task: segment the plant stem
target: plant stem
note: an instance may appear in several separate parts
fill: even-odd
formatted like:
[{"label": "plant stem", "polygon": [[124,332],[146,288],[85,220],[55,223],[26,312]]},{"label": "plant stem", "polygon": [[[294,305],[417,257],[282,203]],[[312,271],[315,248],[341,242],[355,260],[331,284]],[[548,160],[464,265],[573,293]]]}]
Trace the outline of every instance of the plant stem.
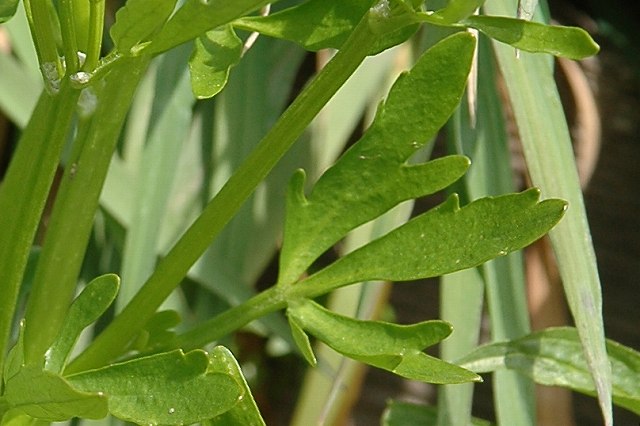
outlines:
[{"label": "plant stem", "polygon": [[[0,189],[0,228],[3,234],[0,240],[0,316],[0,372],[3,371],[3,362],[12,327],[12,323],[20,287],[27,260],[37,229],[39,222],[68,132],[79,93],[64,82],[58,95],[52,96],[45,92],[42,93],[30,120],[21,137],[9,168]],[[30,193],[25,194],[26,187]]]},{"label": "plant stem", "polygon": [[58,194],[34,278],[33,286],[25,313],[25,359],[27,363],[38,363],[57,334],[64,320],[69,304],[72,299],[98,204],[99,196],[120,131],[139,81],[143,74],[149,61],[149,57],[138,57],[123,61],[116,66],[106,78],[104,86],[96,95],[97,106],[92,115],[81,123],[70,162],[65,172]]},{"label": "plant stem", "polygon": [[[198,218],[160,263],[152,275],[137,294],[121,313],[70,366],[70,371],[78,371],[99,366],[117,357],[151,317],[160,305],[186,275],[188,271],[259,184],[299,137],[310,122],[357,68],[378,40],[378,36],[370,30],[367,13],[338,53],[303,91],[283,114],[271,130],[206,207]],[[217,331],[211,331],[212,335],[218,335]]]}]

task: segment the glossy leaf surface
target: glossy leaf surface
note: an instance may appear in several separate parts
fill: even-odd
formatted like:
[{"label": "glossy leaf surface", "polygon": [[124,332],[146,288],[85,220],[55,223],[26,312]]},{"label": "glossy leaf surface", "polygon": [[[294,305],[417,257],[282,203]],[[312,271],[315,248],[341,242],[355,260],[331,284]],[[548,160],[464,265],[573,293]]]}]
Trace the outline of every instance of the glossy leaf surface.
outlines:
[{"label": "glossy leaf surface", "polygon": [[288,197],[284,239],[280,263],[280,284],[287,285],[293,283],[317,257],[352,229],[378,216],[402,201],[426,195],[448,186],[464,174],[469,164],[465,157],[449,157],[417,165],[406,164],[407,159],[432,138],[448,118],[458,104],[465,85],[474,49],[474,37],[460,33],[445,40],[426,52],[410,72],[403,75],[396,81],[386,101],[379,107],[375,120],[363,138],[344,154],[317,182],[308,198],[303,194],[304,175],[301,171],[292,178]]},{"label": "glossy leaf surface", "polygon": [[243,391],[234,378],[226,374],[208,371],[209,359],[206,352],[199,350],[184,353],[180,350],[169,352],[111,365],[100,369],[88,371],[66,377],[73,387],[85,392],[101,392],[108,398],[109,412],[118,418],[140,424],[188,424],[215,417],[232,408],[243,395]]},{"label": "glossy leaf surface", "polygon": [[430,356],[422,352],[426,347],[434,345],[448,336],[452,330],[450,324],[442,321],[428,321],[410,325],[400,325],[379,321],[362,321],[336,314],[307,299],[290,303],[287,313],[300,327],[316,337],[338,352],[348,357],[379,368],[387,370],[406,378],[432,383],[460,383],[481,380],[478,376],[459,367]]},{"label": "glossy leaf surface", "polygon": [[[592,377],[584,356],[578,334],[575,328],[563,327],[547,329],[516,340],[482,346],[460,360],[462,365],[479,373],[490,372],[503,369],[513,369],[530,377],[538,383],[549,386],[563,386],[592,396],[596,394]],[[640,353],[630,348],[610,340],[607,340],[607,350],[613,373],[613,399],[616,404],[626,408],[640,415]]]},{"label": "glossy leaf surface", "polygon": [[243,44],[230,25],[210,30],[202,36],[196,39],[194,50],[189,62],[192,89],[195,96],[199,99],[211,98],[221,91],[226,84],[231,67],[237,64],[242,55]]}]

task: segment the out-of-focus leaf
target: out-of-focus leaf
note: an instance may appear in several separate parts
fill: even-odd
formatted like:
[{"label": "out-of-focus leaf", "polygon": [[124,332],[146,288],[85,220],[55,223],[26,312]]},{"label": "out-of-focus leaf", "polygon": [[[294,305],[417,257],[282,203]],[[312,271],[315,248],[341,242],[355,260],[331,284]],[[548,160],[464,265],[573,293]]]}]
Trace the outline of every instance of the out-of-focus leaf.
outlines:
[{"label": "out-of-focus leaf", "polygon": [[[530,377],[538,383],[549,386],[562,386],[592,396],[596,393],[589,367],[585,360],[577,330],[568,327],[546,329],[515,340],[485,345],[459,360],[460,364],[479,373],[491,372],[503,369],[510,369],[518,371]],[[640,415],[640,353],[614,341],[608,340],[606,347],[612,367],[613,391],[614,403]]]},{"label": "out-of-focus leaf", "polygon": [[[438,412],[436,407],[393,400],[388,402],[385,410],[382,415],[381,426],[412,426],[416,425],[427,426],[437,426]],[[469,424],[473,426],[490,426],[491,422],[473,417]]]},{"label": "out-of-focus leaf", "polygon": [[176,335],[171,329],[180,324],[180,317],[179,313],[173,310],[158,311],[147,323],[132,345],[132,349],[135,349],[144,352],[157,347],[163,347],[170,346]]},{"label": "out-of-focus leaf", "polygon": [[17,126],[21,128],[25,126],[31,114],[34,109],[42,88],[42,79],[33,77],[33,73],[26,69],[23,65],[10,55],[0,53],[0,73],[3,75],[0,79],[0,108]]},{"label": "out-of-focus leaf", "polygon": [[130,53],[131,49],[137,44],[147,40],[157,31],[158,31],[167,20],[175,8],[176,0],[127,0],[124,6],[119,9],[116,13],[116,20],[110,30],[110,34],[113,41],[119,52],[126,54]]},{"label": "out-of-focus leaf", "polygon": [[575,59],[581,59],[596,54],[600,48],[585,30],[576,27],[556,26],[505,17],[478,15],[467,17],[462,23],[478,30],[498,41],[505,43],[522,50],[536,53],[540,52]]},{"label": "out-of-focus leaf", "polygon": [[5,22],[12,18],[15,14],[20,0],[0,0],[0,24]]},{"label": "out-of-focus leaf", "polygon": [[478,376],[459,367],[430,356],[422,352],[426,347],[434,345],[448,336],[452,330],[450,324],[442,321],[428,321],[410,325],[400,325],[379,321],[362,321],[336,314],[307,299],[290,302],[287,313],[300,327],[316,337],[335,350],[348,357],[391,372],[406,378],[432,383],[461,383],[481,380]]},{"label": "out-of-focus leaf", "polygon": [[538,0],[518,0],[517,14],[517,18],[525,20],[531,20],[535,12],[538,2]]},{"label": "out-of-focus leaf", "polygon": [[151,53],[159,53],[193,39],[212,29],[222,26],[267,4],[277,2],[268,0],[210,0],[206,1],[198,0],[186,0],[152,41],[150,48]]},{"label": "out-of-focus leaf", "polygon": [[180,350],[169,352],[110,365],[100,369],[83,372],[66,377],[73,387],[85,392],[102,392],[108,399],[109,412],[118,418],[140,424],[189,424],[215,417],[229,410],[245,395],[235,379],[228,374],[208,371],[209,359],[206,352],[199,350],[184,353]]},{"label": "out-of-focus leaf", "polygon": [[248,385],[243,375],[240,367],[237,361],[229,350],[222,346],[217,346],[211,352],[209,359],[209,371],[222,373],[233,377],[244,392],[241,400],[232,408],[226,412],[208,422],[209,425],[218,425],[222,426],[235,425],[262,426],[266,425],[262,417]]},{"label": "out-of-focus leaf", "polygon": [[243,43],[235,33],[231,24],[207,32],[202,36],[196,39],[194,50],[189,61],[192,89],[195,96],[199,99],[203,99],[213,97],[223,89],[228,79],[230,69],[237,64],[241,57],[243,48]]},{"label": "out-of-focus leaf", "polygon": [[119,277],[114,274],[107,274],[96,278],[88,284],[79,296],[74,300],[69,309],[66,319],[60,332],[53,344],[48,350],[45,357],[45,369],[57,373],[61,373],[65,363],[82,331],[98,319],[108,308],[116,297],[119,287]]},{"label": "out-of-focus leaf", "polygon": [[61,421],[68,420],[74,417],[80,417],[92,419],[98,419],[107,416],[107,402],[105,396],[97,391],[80,391],[73,388],[62,376],[46,370],[42,370],[36,366],[29,366],[23,368],[7,382],[4,396],[10,407],[20,412],[41,420],[50,421]]},{"label": "out-of-focus leaf", "polygon": [[[314,260],[352,229],[378,216],[402,201],[423,196],[448,186],[465,172],[469,161],[463,157],[450,157],[416,165],[406,164],[407,159],[427,142],[446,121],[459,102],[468,74],[474,47],[473,36],[461,33],[446,39],[425,53],[411,71],[401,76],[394,85],[385,103],[380,106],[374,122],[363,138],[344,154],[337,163],[320,178],[308,198],[304,194],[304,175],[302,171],[292,177],[287,204],[287,213],[280,265],[279,283],[286,286],[295,282]],[[448,78],[433,78],[444,75]]]},{"label": "out-of-focus leaf", "polygon": [[397,229],[340,259],[297,285],[329,287],[337,287],[351,283],[373,280],[407,281],[436,276],[475,266],[524,247],[548,232],[562,217],[567,205],[563,200],[549,199],[540,202],[538,189],[531,189],[522,193],[479,199],[460,209],[457,196],[453,195],[443,204],[413,219]]}]

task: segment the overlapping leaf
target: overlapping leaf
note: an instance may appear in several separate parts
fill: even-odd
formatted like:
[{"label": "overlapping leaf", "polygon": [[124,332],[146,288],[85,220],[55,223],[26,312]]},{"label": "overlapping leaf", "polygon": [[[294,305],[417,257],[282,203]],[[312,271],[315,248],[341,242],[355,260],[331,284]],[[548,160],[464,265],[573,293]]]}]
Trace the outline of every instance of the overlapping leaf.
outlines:
[{"label": "overlapping leaf", "polygon": [[81,391],[74,388],[62,376],[46,370],[42,370],[36,366],[29,366],[20,369],[18,373],[7,381],[4,397],[8,403],[9,407],[29,416],[46,421],[61,421],[68,420],[74,417],[82,417],[92,419],[98,419],[107,416],[107,402],[104,394],[94,391]]},{"label": "overlapping leaf", "polygon": [[217,425],[223,426],[232,425],[240,425],[263,426],[265,423],[261,415],[238,363],[229,350],[222,346],[217,346],[211,351],[210,358],[209,371],[224,373],[229,375],[235,379],[244,392],[241,401],[237,403],[234,407],[217,417],[207,422],[210,426]]},{"label": "overlapping leaf", "polygon": [[259,8],[268,3],[276,3],[271,0],[236,0],[232,1],[224,0],[186,0],[152,41],[149,52],[156,54],[167,50],[199,36],[210,30],[226,24]]},{"label": "overlapping leaf", "polygon": [[111,38],[119,52],[127,54],[137,44],[148,39],[163,26],[173,11],[176,4],[176,0],[129,0],[116,12],[116,20],[110,31]]},{"label": "overlapping leaf", "polygon": [[60,332],[55,341],[46,353],[45,368],[56,373],[61,373],[72,349],[83,330],[97,320],[108,308],[116,297],[119,286],[119,279],[117,275],[107,274],[92,280],[70,306],[66,319]]},{"label": "overlapping leaf", "polygon": [[[412,426],[416,425],[427,426],[436,426],[442,423],[438,423],[438,409],[435,407],[399,401],[389,401],[382,417],[381,422],[381,426]],[[472,426],[490,426],[491,422],[482,419],[472,418],[469,424]]]},{"label": "overlapping leaf", "polygon": [[362,321],[336,314],[307,299],[291,302],[287,311],[290,321],[319,339],[338,352],[348,357],[391,372],[406,378],[432,383],[460,383],[481,380],[478,376],[466,370],[425,354],[424,349],[437,343],[448,336],[452,330],[451,325],[443,321],[428,321],[410,325],[399,325],[378,321]]},{"label": "overlapping leaf", "polygon": [[199,350],[184,353],[180,350],[141,358],[69,376],[66,378],[73,387],[83,392],[100,392],[107,397],[109,412],[113,415],[124,420],[142,424],[190,424],[215,417],[233,408],[244,395],[244,391],[235,379],[228,374],[209,371],[209,358],[206,352]]},{"label": "overlapping leaf", "polygon": [[575,27],[555,26],[523,20],[494,16],[470,16],[461,23],[477,29],[493,39],[505,43],[522,50],[536,53],[540,52],[575,59],[581,59],[598,53],[599,47],[584,29]]},{"label": "overlapping leaf", "polygon": [[[302,45],[305,49],[314,51],[326,48],[340,48],[351,32],[375,2],[371,0],[357,0],[353,1],[333,0],[310,0],[300,4],[271,15],[263,17],[256,16],[239,18],[233,25],[245,30],[256,31],[269,36],[293,41]],[[406,25],[398,25],[382,37],[374,50],[369,53],[374,54],[407,40],[417,29],[418,25],[408,19]]]},{"label": "overlapping leaf", "polygon": [[301,171],[292,178],[287,204],[287,214],[281,258],[279,284],[286,285],[293,283],[318,256],[355,227],[378,216],[402,201],[432,193],[449,185],[460,177],[468,168],[468,160],[463,157],[449,157],[418,165],[407,165],[406,160],[428,141],[446,121],[459,102],[464,88],[474,50],[474,39],[470,34],[459,33],[444,40],[425,53],[410,72],[400,77],[391,90],[386,102],[380,106],[374,122],[363,138],[357,143],[330,169],[320,178],[308,198],[303,193],[304,175]]},{"label": "overlapping leaf", "polygon": [[243,45],[241,40],[235,33],[231,25],[226,25],[207,32],[202,36],[196,39],[194,51],[189,61],[192,88],[193,92],[198,99],[203,99],[213,97],[222,90],[228,80],[230,68],[237,64],[242,55]]},{"label": "overlapping leaf", "polygon": [[[490,372],[506,368],[516,370],[530,377],[542,385],[567,387],[579,392],[594,396],[596,394],[593,380],[583,353],[578,334],[575,328],[563,327],[547,329],[516,340],[485,345],[460,360],[461,365],[479,373]],[[613,399],[616,404],[626,408],[640,415],[640,353],[616,342],[607,340],[607,350],[613,373]]]}]

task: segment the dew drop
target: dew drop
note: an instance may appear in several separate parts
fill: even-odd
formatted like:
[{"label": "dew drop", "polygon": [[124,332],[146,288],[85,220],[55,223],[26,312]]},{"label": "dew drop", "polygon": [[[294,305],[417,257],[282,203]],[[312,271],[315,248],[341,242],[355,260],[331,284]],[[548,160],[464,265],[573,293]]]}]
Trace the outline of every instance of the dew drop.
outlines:
[{"label": "dew drop", "polygon": [[363,155],[359,155],[358,158],[362,160],[368,159],[367,158],[367,157]]},{"label": "dew drop", "polygon": [[87,56],[85,52],[79,51],[77,51],[77,55],[79,63],[79,65],[81,68],[84,64]]},{"label": "dew drop", "polygon": [[507,251],[505,250],[500,250],[498,253],[498,255],[503,256],[507,255]]},{"label": "dew drop", "polygon": [[171,407],[170,409],[169,407],[168,414],[170,414],[170,415],[175,413],[175,408]]},{"label": "dew drop", "polygon": [[89,72],[80,71],[71,75],[70,78],[71,81],[74,86],[79,88],[87,85],[90,81],[92,76]]}]

